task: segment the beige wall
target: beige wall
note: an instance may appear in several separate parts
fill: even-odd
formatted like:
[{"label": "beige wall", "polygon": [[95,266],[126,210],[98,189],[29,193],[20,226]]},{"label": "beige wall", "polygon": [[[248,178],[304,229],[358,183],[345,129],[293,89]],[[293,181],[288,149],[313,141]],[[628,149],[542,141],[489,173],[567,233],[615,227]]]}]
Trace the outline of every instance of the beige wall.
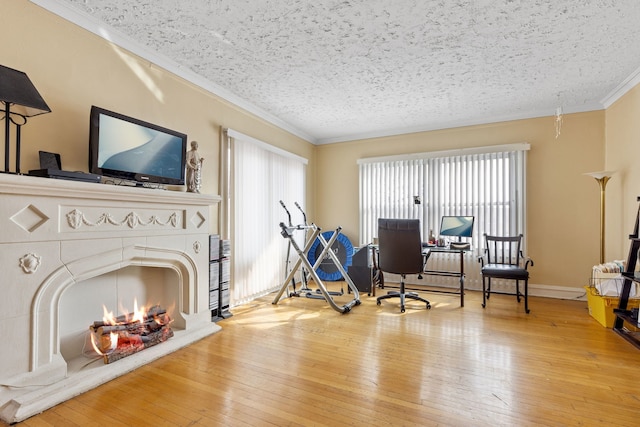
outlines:
[{"label": "beige wall", "polygon": [[[508,122],[320,146],[316,147],[243,111],[175,76],[24,0],[1,0],[0,23],[13,40],[0,45],[0,63],[27,73],[52,109],[52,113],[31,119],[23,132],[22,170],[38,168],[37,151],[43,149],[61,153],[66,170],[87,170],[89,106],[96,105],[184,132],[200,143],[200,154],[205,157],[203,192],[218,193],[218,171],[220,127],[229,127],[310,159],[307,208],[310,219],[327,229],[341,225],[349,239],[358,242],[358,181],[357,158],[521,142],[529,142],[527,227],[528,253],[537,262],[532,271],[532,283],[579,287],[587,282],[591,266],[599,260],[599,190],[594,180],[581,174],[605,168],[605,111],[565,115],[561,138],[555,139],[553,117]],[[626,242],[617,242],[628,234],[638,192],[631,166],[637,148],[633,137],[638,109],[638,95],[636,89],[606,112],[607,167],[622,170],[610,183],[607,259],[626,255]]]},{"label": "beige wall", "polygon": [[599,190],[596,182],[582,173],[600,170],[604,167],[604,111],[564,115],[561,136],[555,139],[554,117],[549,117],[443,130],[337,144],[320,146],[317,157],[316,222],[327,229],[341,224],[346,235],[354,242],[358,242],[358,174],[357,159],[369,157],[523,142],[532,144],[528,155],[527,192],[527,225],[528,253],[535,261],[531,282],[537,284],[576,287],[587,285],[592,265],[599,263]]},{"label": "beige wall", "polygon": [[[75,25],[25,0],[0,0],[0,24],[10,40],[0,44],[0,64],[23,71],[28,75],[52,110],[52,113],[31,118],[23,129],[22,142],[21,171],[38,168],[38,150],[53,151],[61,154],[64,169],[88,171],[89,110],[92,104],[188,134],[189,139],[199,141],[199,152],[205,159],[203,170],[203,193],[218,194],[220,132],[222,127],[228,127],[310,159],[309,170],[314,175],[314,146],[250,114]],[[311,178],[308,182],[309,195],[314,184]],[[306,208],[311,211],[313,201],[310,197]],[[4,144],[0,144],[0,153],[4,154]],[[11,159],[11,170],[15,162]]]},{"label": "beige wall", "polygon": [[633,233],[638,206],[637,199],[640,195],[640,169],[638,165],[640,157],[640,86],[636,86],[606,110],[606,168],[616,172],[606,186],[606,241],[605,253],[609,256],[626,260],[629,248],[628,236]]}]

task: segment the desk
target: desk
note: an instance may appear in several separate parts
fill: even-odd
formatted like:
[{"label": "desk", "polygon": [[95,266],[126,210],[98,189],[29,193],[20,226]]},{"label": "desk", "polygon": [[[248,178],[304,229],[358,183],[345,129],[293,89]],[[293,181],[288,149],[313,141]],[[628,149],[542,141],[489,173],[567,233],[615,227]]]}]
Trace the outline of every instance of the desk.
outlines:
[{"label": "desk", "polygon": [[[459,291],[430,290],[429,292],[434,292],[454,294],[459,292],[460,296],[460,306],[464,308],[464,253],[472,249],[454,249],[447,247],[427,247],[423,249],[423,274],[428,275],[452,277],[459,277],[460,288]],[[428,260],[432,253],[440,253],[459,254],[459,267],[458,271],[434,270],[427,269]]]},{"label": "desk", "polygon": [[[453,291],[426,289],[423,287],[428,285],[417,285],[405,284],[405,289],[426,292],[453,294],[460,294],[460,306],[464,308],[464,254],[472,249],[454,249],[447,247],[428,246],[423,248],[423,275],[441,276],[450,277],[458,277],[460,286],[459,290]],[[459,267],[458,271],[442,270],[434,270],[426,268],[428,261],[432,253],[459,254]],[[387,286],[392,288],[397,286],[391,285],[385,285],[383,280],[380,284],[380,288]],[[377,256],[377,245],[370,245],[374,250],[374,256]],[[375,297],[375,287],[373,293]],[[420,286],[418,289],[416,286]]]}]

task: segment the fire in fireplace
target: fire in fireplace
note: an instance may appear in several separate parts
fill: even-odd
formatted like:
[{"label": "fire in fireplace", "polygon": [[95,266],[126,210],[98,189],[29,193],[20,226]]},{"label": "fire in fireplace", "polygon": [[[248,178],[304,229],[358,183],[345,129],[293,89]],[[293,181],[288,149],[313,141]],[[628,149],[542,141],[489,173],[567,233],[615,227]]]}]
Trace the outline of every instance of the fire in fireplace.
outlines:
[{"label": "fire in fireplace", "polygon": [[165,341],[174,336],[170,325],[172,321],[166,310],[156,304],[148,309],[143,306],[139,309],[135,299],[133,312],[128,312],[116,317],[103,306],[104,314],[102,321],[96,321],[89,327],[91,343],[94,349],[103,359],[105,364],[111,363]]}]

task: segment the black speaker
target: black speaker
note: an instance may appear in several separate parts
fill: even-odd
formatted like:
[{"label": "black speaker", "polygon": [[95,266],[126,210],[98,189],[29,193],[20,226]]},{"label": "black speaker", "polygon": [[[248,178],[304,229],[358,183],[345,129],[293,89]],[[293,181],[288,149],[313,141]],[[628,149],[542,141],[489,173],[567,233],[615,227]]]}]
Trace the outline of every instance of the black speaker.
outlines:
[{"label": "black speaker", "polygon": [[352,264],[348,270],[349,277],[351,278],[359,292],[365,292],[370,295],[372,290],[372,272],[369,261],[370,253],[369,247],[364,246],[355,253],[352,258]]},{"label": "black speaker", "polygon": [[372,276],[371,278],[372,270],[368,267],[355,267],[353,266],[349,268],[348,273],[349,277],[351,278],[359,292],[365,292],[370,295],[371,294],[371,290]]}]

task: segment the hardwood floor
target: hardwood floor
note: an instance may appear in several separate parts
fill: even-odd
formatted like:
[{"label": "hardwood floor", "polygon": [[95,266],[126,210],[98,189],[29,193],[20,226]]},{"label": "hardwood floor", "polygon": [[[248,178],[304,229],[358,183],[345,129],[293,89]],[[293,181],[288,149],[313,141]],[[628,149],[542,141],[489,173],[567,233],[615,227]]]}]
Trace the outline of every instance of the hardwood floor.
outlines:
[{"label": "hardwood floor", "polygon": [[[424,293],[434,307],[427,311],[422,304],[409,302],[407,312],[401,315],[397,299],[387,300],[377,307],[374,298],[361,294],[362,304],[346,314],[337,313],[321,300],[285,298],[273,306],[273,294],[233,310],[234,316],[219,322],[223,331],[22,422],[21,426],[218,426],[353,425],[530,426],[637,426],[640,422],[640,351],[588,316],[587,303],[530,297],[530,315],[511,296],[493,295],[486,309],[481,309],[481,293],[467,291],[464,309],[456,296]],[[342,305],[353,298],[346,295],[335,299]]]}]

